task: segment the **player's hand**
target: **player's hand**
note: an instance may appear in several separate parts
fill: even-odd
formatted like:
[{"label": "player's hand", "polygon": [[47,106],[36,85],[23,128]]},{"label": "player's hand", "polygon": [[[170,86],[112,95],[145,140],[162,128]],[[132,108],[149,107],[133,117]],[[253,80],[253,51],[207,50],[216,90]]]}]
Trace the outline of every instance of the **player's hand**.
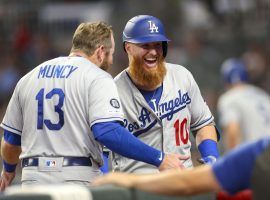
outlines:
[{"label": "player's hand", "polygon": [[216,162],[217,158],[214,156],[206,156],[208,157],[203,157],[199,159],[198,160],[199,163],[204,164],[210,164],[210,165]]},{"label": "player's hand", "polygon": [[6,172],[4,169],[1,174],[0,183],[0,190],[1,192],[5,190],[5,188],[9,186],[13,180],[15,176],[15,172]]},{"label": "player's hand", "polygon": [[183,162],[190,158],[191,157],[187,155],[173,154],[165,154],[164,158],[160,166],[159,167],[159,171],[162,171],[175,168],[179,168],[183,169],[185,168],[183,164]]}]

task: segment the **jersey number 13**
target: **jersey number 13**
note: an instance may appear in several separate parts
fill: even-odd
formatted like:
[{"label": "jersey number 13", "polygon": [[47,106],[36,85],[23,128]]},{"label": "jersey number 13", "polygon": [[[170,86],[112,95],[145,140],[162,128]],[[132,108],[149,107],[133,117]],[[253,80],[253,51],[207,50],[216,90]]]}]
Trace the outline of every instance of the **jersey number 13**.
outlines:
[{"label": "jersey number 13", "polygon": [[[59,88],[55,88],[45,95],[45,99],[44,96],[44,88],[42,88],[38,93],[36,96],[36,100],[38,101],[37,108],[38,106],[37,119],[37,129],[43,129],[43,127],[44,123],[46,127],[50,130],[59,130],[63,127],[64,123],[64,113],[62,109],[61,109],[63,105],[65,96],[64,92]],[[59,119],[57,123],[52,123],[51,120],[47,119],[44,119],[44,101],[47,100],[52,99],[54,95],[58,96],[58,102],[55,106],[54,104],[54,112],[58,114]]]}]

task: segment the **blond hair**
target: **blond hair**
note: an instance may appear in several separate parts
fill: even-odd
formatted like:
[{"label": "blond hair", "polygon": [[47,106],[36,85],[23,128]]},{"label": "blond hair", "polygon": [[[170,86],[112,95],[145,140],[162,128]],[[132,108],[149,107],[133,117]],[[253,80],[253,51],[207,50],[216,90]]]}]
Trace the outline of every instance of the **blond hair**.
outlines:
[{"label": "blond hair", "polygon": [[104,22],[95,22],[93,23],[81,23],[76,30],[73,36],[71,52],[76,51],[83,51],[86,55],[91,56],[97,48],[101,46],[103,44],[108,51],[112,46],[111,39],[111,34],[113,34],[112,27],[106,23]]}]

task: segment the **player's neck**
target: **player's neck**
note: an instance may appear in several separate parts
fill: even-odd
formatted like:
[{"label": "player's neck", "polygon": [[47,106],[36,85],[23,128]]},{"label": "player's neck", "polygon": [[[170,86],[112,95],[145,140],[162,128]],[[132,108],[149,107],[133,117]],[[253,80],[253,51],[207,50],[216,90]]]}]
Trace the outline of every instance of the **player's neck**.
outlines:
[{"label": "player's neck", "polygon": [[89,56],[88,56],[84,53],[81,51],[75,51],[73,52],[72,52],[68,55],[72,57],[73,56],[83,57],[84,58],[88,60],[98,66],[100,66],[100,62],[98,62],[98,58],[97,60],[95,55]]},{"label": "player's neck", "polygon": [[84,53],[79,51],[76,51],[72,52],[68,55],[71,57],[78,56],[76,57],[81,57],[85,58],[89,60],[89,57]]}]

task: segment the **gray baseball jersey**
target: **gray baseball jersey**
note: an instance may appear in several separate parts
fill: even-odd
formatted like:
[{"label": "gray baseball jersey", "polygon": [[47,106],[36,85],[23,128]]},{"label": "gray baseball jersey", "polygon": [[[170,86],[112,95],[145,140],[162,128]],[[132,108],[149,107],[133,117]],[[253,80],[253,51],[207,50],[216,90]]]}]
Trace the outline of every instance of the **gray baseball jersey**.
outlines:
[{"label": "gray baseball jersey", "polygon": [[97,164],[102,165],[102,149],[100,144],[95,140],[90,128],[95,123],[120,120],[123,121],[123,115],[116,86],[112,77],[108,74],[83,57],[59,57],[43,63],[24,76],[18,83],[8,106],[6,113],[0,127],[17,134],[21,135],[22,145],[22,151],[20,158],[43,156],[63,156],[86,157],[91,157]]},{"label": "gray baseball jersey", "polygon": [[[190,142],[189,138],[191,131],[195,131],[212,122],[214,119],[208,107],[202,97],[199,88],[190,72],[182,66],[166,63],[167,73],[163,82],[163,91],[158,105],[154,102],[154,110],[150,107],[139,90],[138,90],[129,77],[126,70],[122,71],[115,79],[125,115],[125,127],[134,135],[149,145],[166,153],[177,153],[185,155],[190,155],[191,142]],[[116,171],[122,171],[140,173],[158,172],[157,168],[147,164],[123,157],[117,154],[113,154],[113,169]],[[192,161],[189,159],[183,163],[186,168],[192,167]]]},{"label": "gray baseball jersey", "polygon": [[267,135],[270,135],[270,98],[268,94],[260,88],[250,85],[246,84],[244,87],[234,88],[221,95],[218,101],[218,105],[219,121],[221,126],[225,126],[232,121],[240,123],[240,128],[243,134],[242,136],[243,142],[255,140]]}]

